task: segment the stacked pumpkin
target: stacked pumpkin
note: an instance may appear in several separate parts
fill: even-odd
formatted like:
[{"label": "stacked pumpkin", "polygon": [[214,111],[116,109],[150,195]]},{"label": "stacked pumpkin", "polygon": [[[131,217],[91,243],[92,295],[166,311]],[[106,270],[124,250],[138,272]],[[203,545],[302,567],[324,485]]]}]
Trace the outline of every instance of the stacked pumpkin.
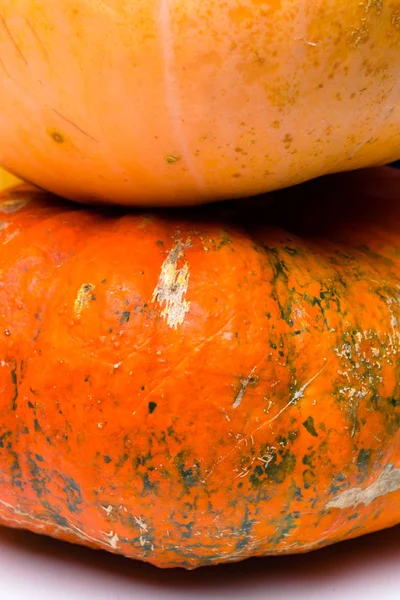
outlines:
[{"label": "stacked pumpkin", "polygon": [[[193,567],[263,555],[303,552],[400,522],[400,366],[400,233],[399,174],[385,167],[316,179],[320,175],[386,163],[399,158],[398,138],[400,131],[400,11],[395,3],[372,0],[348,2],[248,0],[227,7],[213,0],[186,2],[59,0],[0,2],[0,164],[29,183],[4,188],[0,198],[0,389],[0,522],[151,562],[161,567]],[[81,206],[67,201],[140,206],[140,211]],[[189,208],[219,199],[229,202]],[[266,197],[249,197],[277,189]]]}]

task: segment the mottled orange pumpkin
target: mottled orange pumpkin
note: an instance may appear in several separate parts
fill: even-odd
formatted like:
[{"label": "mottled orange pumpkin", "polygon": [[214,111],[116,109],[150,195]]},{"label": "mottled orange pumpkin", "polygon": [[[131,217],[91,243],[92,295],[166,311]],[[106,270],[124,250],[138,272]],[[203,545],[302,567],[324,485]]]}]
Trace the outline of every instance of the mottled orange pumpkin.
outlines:
[{"label": "mottled orange pumpkin", "polygon": [[[65,203],[25,185],[2,193],[0,209],[0,522],[150,562],[161,567],[186,567],[239,560],[249,556],[302,552],[400,523],[400,329],[400,175],[385,169],[365,175],[365,190],[354,187],[355,174],[279,194],[273,223],[270,210],[255,207],[250,221],[247,208],[211,207],[193,212],[140,213],[100,212]],[[307,198],[306,210],[297,211],[302,197]]]},{"label": "mottled orange pumpkin", "polygon": [[23,178],[70,199],[127,204],[194,204],[215,199],[247,196],[299,182],[326,173],[386,162],[400,158],[400,0],[245,0],[224,2],[213,0],[0,0],[0,163]]}]

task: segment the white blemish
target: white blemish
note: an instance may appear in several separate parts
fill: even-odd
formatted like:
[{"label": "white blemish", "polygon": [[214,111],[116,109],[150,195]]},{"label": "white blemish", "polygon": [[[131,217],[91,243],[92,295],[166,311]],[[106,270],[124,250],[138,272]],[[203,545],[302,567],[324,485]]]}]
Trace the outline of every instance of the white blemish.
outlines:
[{"label": "white blemish", "polygon": [[65,526],[55,525],[54,523],[43,518],[38,518],[0,499],[0,506],[3,506],[7,509],[12,511],[17,518],[14,519],[8,516],[2,515],[2,518],[8,522],[14,523],[21,527],[30,528],[34,525],[37,530],[43,529],[46,527],[54,528],[55,532],[65,533],[69,535],[73,535],[81,541],[86,542],[93,543],[103,548],[109,549],[110,547],[114,550],[118,549],[119,537],[112,531],[108,534],[101,532],[106,536],[103,539],[90,535],[73,524],[69,522],[69,527]]},{"label": "white blemish", "polygon": [[277,414],[275,418],[277,418],[290,404],[295,403],[304,396],[304,393],[311,383],[313,383],[315,379],[319,376],[326,367],[326,363],[313,377],[302,386],[299,390],[295,392],[292,398],[286,407],[284,407],[280,413]]},{"label": "white blemish", "polygon": [[17,199],[13,199],[5,200],[0,201],[0,212],[7,214],[15,213],[27,205],[29,201],[29,197],[21,197]]},{"label": "white blemish", "polygon": [[261,457],[258,457],[257,460],[261,461],[264,465],[265,470],[266,469],[268,465],[273,459],[275,455],[275,453],[276,447],[272,446],[271,446],[267,448],[267,450],[266,454]]},{"label": "white blemish", "polygon": [[77,296],[74,302],[74,308],[75,314],[79,317],[84,309],[86,309],[89,307],[95,287],[92,283],[84,283],[78,291]]},{"label": "white blemish", "polygon": [[8,227],[9,227],[10,223],[3,221],[5,222],[0,222],[0,232],[4,230]]},{"label": "white blemish", "polygon": [[222,339],[230,341],[231,340],[233,336],[232,332],[224,332],[222,336]]},{"label": "white blemish", "polygon": [[164,80],[166,96],[166,102],[177,146],[176,151],[182,158],[194,182],[199,190],[205,191],[205,184],[194,163],[187,141],[184,128],[184,122],[178,90],[179,73],[174,74],[175,68],[174,69],[175,58],[173,28],[172,27],[169,0],[160,0],[159,11],[159,27],[164,68]]},{"label": "white blemish", "polygon": [[117,550],[118,549],[119,539],[118,535],[112,531],[111,531],[107,534],[106,535],[106,540],[107,538],[110,546],[113,550]]},{"label": "white blemish", "polygon": [[106,506],[108,507],[102,506],[102,507],[104,511],[105,511],[107,516],[111,516],[110,515],[113,510],[113,506],[111,505]]},{"label": "white blemish", "polygon": [[394,301],[392,298],[387,298],[386,301],[390,316],[390,320],[392,331],[393,338],[390,335],[389,338],[391,347],[394,353],[396,353],[395,345],[393,339],[397,341],[398,345],[400,342],[400,334],[397,328],[399,324],[398,320],[394,314],[392,305]]},{"label": "white blemish", "polygon": [[8,243],[13,239],[18,236],[20,232],[19,230],[15,230],[6,237],[3,241],[3,245],[7,244]]},{"label": "white blemish", "polygon": [[311,47],[316,47],[317,45],[317,43],[306,39],[307,38],[302,37],[293,38],[296,40],[294,41],[301,41],[308,45],[313,46]]},{"label": "white blemish", "polygon": [[148,533],[148,528],[145,522],[139,517],[134,516],[134,519],[139,528],[142,534],[142,532]]},{"label": "white blemish", "polygon": [[7,501],[0,500],[0,505],[4,506],[4,507],[13,511],[15,515],[24,516],[30,518],[30,514],[26,512],[22,511],[16,507],[6,502]]},{"label": "white blemish", "polygon": [[170,327],[175,329],[184,322],[185,317],[190,308],[190,303],[184,297],[187,292],[189,280],[189,264],[185,261],[182,267],[178,270],[178,262],[186,248],[190,247],[190,239],[188,239],[185,244],[180,241],[177,242],[169,253],[161,268],[161,273],[156,287],[153,293],[152,302],[157,302],[160,306],[164,306],[161,315],[167,322]]},{"label": "white blemish", "polygon": [[389,493],[400,489],[400,470],[389,463],[383,470],[375,482],[365,488],[353,488],[343,492],[328,502],[325,506],[326,509],[336,508],[340,509],[349,508],[353,508],[360,504],[367,506],[376,499]]},{"label": "white blemish", "polygon": [[239,391],[232,406],[233,410],[240,406],[241,403],[246,390],[250,383],[252,383],[256,367],[253,367],[253,368],[250,372],[249,376],[245,378],[240,380],[240,384],[241,386]]}]

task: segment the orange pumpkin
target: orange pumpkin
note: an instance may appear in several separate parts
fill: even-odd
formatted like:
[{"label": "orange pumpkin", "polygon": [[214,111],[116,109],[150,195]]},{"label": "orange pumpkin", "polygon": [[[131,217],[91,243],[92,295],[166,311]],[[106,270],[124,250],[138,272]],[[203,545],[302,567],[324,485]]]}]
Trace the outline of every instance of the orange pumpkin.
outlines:
[{"label": "orange pumpkin", "polygon": [[[274,218],[279,227],[269,222],[262,207],[250,223],[245,210],[209,207],[195,213],[128,214],[85,210],[24,186],[2,193],[0,204],[0,522],[150,562],[161,567],[187,567],[238,560],[249,556],[303,552],[400,522],[400,366],[400,230],[399,175],[385,170],[366,176],[365,191],[354,193],[355,176],[338,178],[324,188],[318,181],[291,194],[280,193],[277,204],[284,207]],[[296,212],[303,193],[309,209]]]},{"label": "orange pumpkin", "polygon": [[247,196],[289,185],[330,172],[387,162],[400,157],[400,6],[397,0],[242,0],[238,2],[167,0],[0,0],[0,163],[19,176],[60,195],[81,201],[165,205],[194,204],[215,199]]}]

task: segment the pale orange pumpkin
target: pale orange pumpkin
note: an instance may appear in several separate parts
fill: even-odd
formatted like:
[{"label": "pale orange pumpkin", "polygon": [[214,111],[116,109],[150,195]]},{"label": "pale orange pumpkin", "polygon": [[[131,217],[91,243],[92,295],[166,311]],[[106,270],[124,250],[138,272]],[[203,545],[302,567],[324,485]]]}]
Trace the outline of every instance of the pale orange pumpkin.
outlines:
[{"label": "pale orange pumpkin", "polygon": [[193,204],[218,198],[246,196],[285,186],[330,172],[387,162],[400,157],[400,2],[389,0],[247,0],[222,2],[207,0],[0,0],[0,164],[22,177],[59,194],[76,200],[117,202],[124,204]]}]

